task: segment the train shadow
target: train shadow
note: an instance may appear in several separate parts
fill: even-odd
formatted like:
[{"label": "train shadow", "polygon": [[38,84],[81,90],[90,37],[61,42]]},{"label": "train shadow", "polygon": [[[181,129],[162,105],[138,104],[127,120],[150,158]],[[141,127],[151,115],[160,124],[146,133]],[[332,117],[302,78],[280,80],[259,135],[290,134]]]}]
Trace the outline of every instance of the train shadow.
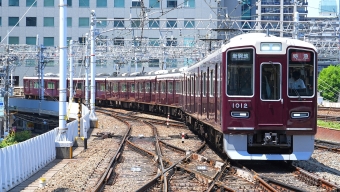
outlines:
[{"label": "train shadow", "polygon": [[328,165],[326,165],[318,160],[312,157],[308,160],[300,161],[295,161],[294,160],[293,165],[300,167],[305,170],[309,172],[317,174],[320,173],[325,172],[338,176],[340,176],[340,170],[334,169],[336,168],[331,167]]}]

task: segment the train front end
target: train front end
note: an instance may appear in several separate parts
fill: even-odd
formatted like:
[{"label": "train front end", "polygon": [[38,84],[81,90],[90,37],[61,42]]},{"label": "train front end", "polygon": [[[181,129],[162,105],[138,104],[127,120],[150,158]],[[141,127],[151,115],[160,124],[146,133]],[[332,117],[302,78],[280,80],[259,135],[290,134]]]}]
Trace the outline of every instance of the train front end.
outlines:
[{"label": "train front end", "polygon": [[222,89],[223,104],[222,115],[222,127],[224,135],[224,150],[231,159],[246,160],[308,160],[312,154],[314,149],[314,137],[316,133],[317,109],[316,79],[317,75],[317,55],[314,46],[308,43],[297,40],[267,36],[263,34],[248,34],[233,38],[223,54]]}]

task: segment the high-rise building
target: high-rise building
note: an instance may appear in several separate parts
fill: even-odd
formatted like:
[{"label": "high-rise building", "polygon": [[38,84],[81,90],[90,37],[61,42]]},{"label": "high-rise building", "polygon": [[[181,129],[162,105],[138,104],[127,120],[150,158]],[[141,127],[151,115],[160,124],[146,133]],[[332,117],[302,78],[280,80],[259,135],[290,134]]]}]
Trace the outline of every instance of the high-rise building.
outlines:
[{"label": "high-rise building", "polygon": [[[206,31],[190,31],[191,28],[198,24],[194,19],[201,19],[216,18],[215,12],[218,6],[216,1],[190,0],[86,0],[65,0],[67,3],[67,39],[78,40],[82,42],[86,33],[89,33],[90,27],[90,16],[91,10],[95,10],[97,19],[103,19],[96,24],[102,38],[116,39],[118,43],[125,39],[137,37],[148,38],[151,42],[160,38],[160,37],[173,40],[175,37],[179,41],[189,42],[200,36],[205,36]],[[36,45],[37,35],[39,35],[40,43],[46,46],[57,46],[59,41],[59,0],[0,0],[0,39],[1,43],[7,43],[7,37],[9,44],[23,44]],[[140,30],[142,27],[152,29],[147,31]]]},{"label": "high-rise building", "polygon": [[319,3],[319,15],[322,16],[336,16],[337,14],[338,9],[337,8],[336,0],[320,0]]}]

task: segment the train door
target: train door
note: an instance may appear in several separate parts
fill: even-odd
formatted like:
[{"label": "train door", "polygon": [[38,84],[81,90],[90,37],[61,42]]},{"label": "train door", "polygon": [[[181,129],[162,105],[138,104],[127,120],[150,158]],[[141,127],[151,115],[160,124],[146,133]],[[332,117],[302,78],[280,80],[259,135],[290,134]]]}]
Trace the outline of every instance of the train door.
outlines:
[{"label": "train door", "polygon": [[259,100],[255,103],[259,104],[257,106],[258,124],[259,128],[268,128],[273,126],[278,127],[283,126],[283,113],[282,84],[282,65],[279,63],[269,61],[265,58],[259,58],[259,62],[261,63],[260,68],[260,76],[259,83],[260,81],[259,87],[260,87]]}]

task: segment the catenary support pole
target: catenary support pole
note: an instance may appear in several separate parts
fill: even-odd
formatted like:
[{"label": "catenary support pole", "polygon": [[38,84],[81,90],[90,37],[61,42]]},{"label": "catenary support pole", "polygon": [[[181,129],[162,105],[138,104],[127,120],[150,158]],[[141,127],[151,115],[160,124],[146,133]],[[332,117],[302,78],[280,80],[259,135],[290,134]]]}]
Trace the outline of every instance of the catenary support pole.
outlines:
[{"label": "catenary support pole", "polygon": [[91,59],[90,58],[91,66],[90,64],[91,70],[91,89],[90,108],[90,113],[89,117],[90,121],[90,128],[97,128],[98,126],[98,120],[95,113],[95,99],[96,81],[95,83],[96,68],[95,63],[96,65],[95,48],[95,39],[97,35],[96,32],[96,15],[94,10],[92,10],[91,13],[91,39],[90,43],[91,43],[90,55]]},{"label": "catenary support pole", "polygon": [[68,129],[66,123],[66,107],[67,89],[66,85],[67,69],[66,71],[67,63],[67,46],[66,42],[67,32],[66,24],[67,14],[67,0],[60,0],[59,3],[60,18],[59,29],[59,47],[60,51],[59,60],[59,75],[60,73],[59,80],[59,122],[58,133],[56,139],[56,157],[61,159],[68,158],[72,158],[72,146],[73,144],[70,140],[69,142],[67,133]]}]

